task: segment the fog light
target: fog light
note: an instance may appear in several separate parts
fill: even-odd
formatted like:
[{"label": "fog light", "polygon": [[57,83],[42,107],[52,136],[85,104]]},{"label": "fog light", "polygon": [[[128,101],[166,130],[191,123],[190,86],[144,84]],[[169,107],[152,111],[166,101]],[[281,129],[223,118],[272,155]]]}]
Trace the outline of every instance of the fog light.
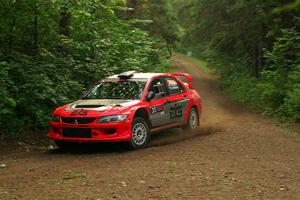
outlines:
[{"label": "fog light", "polygon": [[51,128],[54,133],[59,134],[60,134],[60,129],[61,128],[52,126]]},{"label": "fog light", "polygon": [[104,129],[104,133],[107,134],[115,134],[117,130],[115,129],[117,128],[107,128],[109,129]]},{"label": "fog light", "polygon": [[95,136],[99,136],[100,134],[97,132],[93,132],[94,137]]}]

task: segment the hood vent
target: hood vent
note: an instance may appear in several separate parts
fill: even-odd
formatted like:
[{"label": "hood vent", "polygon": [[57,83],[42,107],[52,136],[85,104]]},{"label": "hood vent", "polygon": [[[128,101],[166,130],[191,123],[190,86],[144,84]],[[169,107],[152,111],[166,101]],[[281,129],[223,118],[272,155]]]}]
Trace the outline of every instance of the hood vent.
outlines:
[{"label": "hood vent", "polygon": [[97,108],[102,107],[105,105],[76,105],[75,108]]}]

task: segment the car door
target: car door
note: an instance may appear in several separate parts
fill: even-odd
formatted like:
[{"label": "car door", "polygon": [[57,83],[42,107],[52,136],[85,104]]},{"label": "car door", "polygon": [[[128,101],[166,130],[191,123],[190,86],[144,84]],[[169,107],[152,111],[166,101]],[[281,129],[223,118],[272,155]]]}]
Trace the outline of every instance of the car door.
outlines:
[{"label": "car door", "polygon": [[151,100],[149,101],[150,111],[150,119],[152,126],[153,127],[157,127],[165,125],[171,122],[170,121],[168,106],[168,102],[167,91],[162,79],[161,78],[157,78],[153,80],[152,79],[148,92],[152,91],[153,93],[154,91],[155,97]]},{"label": "car door", "polygon": [[170,123],[179,122],[183,122],[184,118],[184,114],[189,102],[189,99],[187,93],[184,88],[179,81],[172,77],[163,77],[164,83],[165,83],[168,95],[168,101],[167,99],[169,114],[169,121]]}]

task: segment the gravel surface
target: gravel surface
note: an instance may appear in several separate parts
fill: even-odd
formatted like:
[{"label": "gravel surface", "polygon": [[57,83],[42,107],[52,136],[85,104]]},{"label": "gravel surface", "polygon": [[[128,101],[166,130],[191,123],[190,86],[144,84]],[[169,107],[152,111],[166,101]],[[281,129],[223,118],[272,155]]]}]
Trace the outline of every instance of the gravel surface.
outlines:
[{"label": "gravel surface", "polygon": [[300,199],[300,139],[295,130],[282,126],[279,122],[256,113],[233,101],[221,92],[218,86],[217,78],[213,75],[204,74],[194,63],[180,56],[172,57],[172,63],[178,67],[178,71],[186,71],[194,76],[194,86],[201,94],[203,101],[203,113],[201,117],[201,127],[194,133],[184,132],[180,129],[167,130],[153,136],[149,147],[136,151],[129,151],[120,144],[81,145],[77,150],[67,152],[57,149],[41,140],[42,147],[37,140],[34,145],[20,142],[16,147],[4,144],[0,150],[0,199],[124,199],[243,199],[288,199],[295,200]]}]

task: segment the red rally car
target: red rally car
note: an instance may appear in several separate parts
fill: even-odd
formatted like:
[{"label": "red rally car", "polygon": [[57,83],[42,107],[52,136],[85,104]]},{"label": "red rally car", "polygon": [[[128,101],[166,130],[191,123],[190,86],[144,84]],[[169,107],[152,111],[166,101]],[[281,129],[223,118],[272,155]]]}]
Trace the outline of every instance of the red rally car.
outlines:
[{"label": "red rally car", "polygon": [[[111,76],[97,83],[80,97],[80,99],[74,102],[58,108],[53,112],[48,137],[54,140],[57,145],[62,148],[71,143],[94,142],[107,141],[111,142],[118,141],[128,141],[131,147],[134,149],[143,148],[149,141],[151,133],[158,130],[174,127],[180,127],[193,130],[199,126],[199,120],[201,112],[201,100],[200,96],[196,90],[192,89],[192,76],[182,73],[135,73],[134,70],[117,75]],[[187,79],[186,83],[180,79]]]}]

